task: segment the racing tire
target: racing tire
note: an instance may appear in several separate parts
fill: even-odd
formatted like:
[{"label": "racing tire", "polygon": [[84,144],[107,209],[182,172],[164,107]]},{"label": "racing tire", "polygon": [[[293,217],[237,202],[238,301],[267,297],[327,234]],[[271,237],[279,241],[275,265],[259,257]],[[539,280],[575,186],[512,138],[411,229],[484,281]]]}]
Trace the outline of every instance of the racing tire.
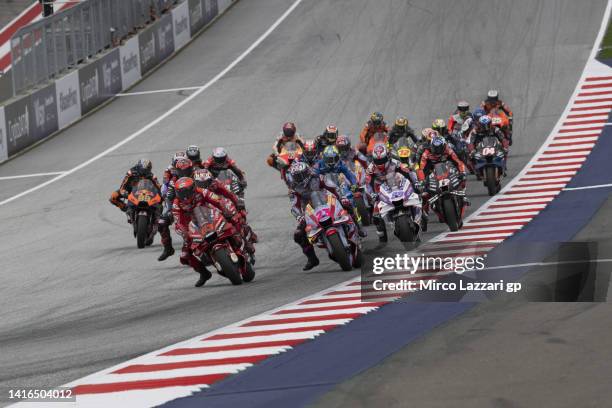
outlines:
[{"label": "racing tire", "polygon": [[214,253],[214,258],[220,266],[222,271],[222,275],[229,279],[233,285],[238,285],[242,284],[243,280],[239,272],[237,265],[232,261],[228,251],[226,248],[219,248]]},{"label": "racing tire", "polygon": [[255,277],[255,271],[252,266],[250,262],[246,262],[246,267],[245,271],[242,275],[242,278],[243,282],[248,282],[246,283],[253,281]]},{"label": "racing tire", "polygon": [[359,251],[358,249],[357,254],[354,258],[353,263],[353,267],[356,268],[361,268],[364,262],[364,258],[363,253],[360,249]]},{"label": "racing tire", "polygon": [[355,200],[355,205],[358,213],[361,218],[361,222],[363,226],[367,226],[371,225],[371,220],[370,213],[366,205],[365,204],[364,198],[363,196],[358,199]]},{"label": "racing tire", "polygon": [[495,167],[486,167],[484,170],[484,174],[485,184],[487,188],[489,196],[493,196],[499,191],[497,182],[496,171]]},{"label": "racing tire", "polygon": [[445,221],[451,231],[456,231],[459,229],[459,225],[457,212],[453,200],[448,198],[443,201],[442,205],[442,209]]},{"label": "racing tire", "polygon": [[415,236],[408,214],[404,214],[395,219],[395,231],[396,235],[401,242],[415,242]]},{"label": "racing tire", "polygon": [[332,249],[332,258],[341,266],[342,270],[346,271],[350,271],[353,269],[351,264],[349,255],[347,251],[343,245],[338,233],[334,233],[326,237],[328,240]]},{"label": "racing tire", "polygon": [[138,215],[137,220],[136,235],[137,243],[137,247],[140,249],[145,248],[147,239],[149,234],[149,221],[148,216],[144,215]]}]

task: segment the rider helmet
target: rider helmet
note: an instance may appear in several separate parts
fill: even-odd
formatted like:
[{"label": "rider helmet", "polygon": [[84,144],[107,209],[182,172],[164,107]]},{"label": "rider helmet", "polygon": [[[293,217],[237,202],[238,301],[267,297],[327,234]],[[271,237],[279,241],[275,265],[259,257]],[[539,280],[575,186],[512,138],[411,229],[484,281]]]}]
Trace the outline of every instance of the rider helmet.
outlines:
[{"label": "rider helmet", "polygon": [[482,115],[484,116],[480,117],[479,122],[478,122],[482,130],[488,131],[490,129],[492,120],[490,116],[486,115]]},{"label": "rider helmet", "polygon": [[208,189],[212,183],[214,179],[213,175],[212,175],[208,169],[196,169],[193,174],[193,178],[197,187],[204,189]]},{"label": "rider helmet", "polygon": [[135,166],[140,175],[143,176],[151,173],[152,169],[152,164],[150,160],[146,159],[140,159]]},{"label": "rider helmet", "polygon": [[407,131],[409,122],[408,121],[406,117],[401,116],[396,119],[394,124],[395,128],[399,131],[405,132]]},{"label": "rider helmet", "polygon": [[443,154],[446,148],[446,141],[443,137],[439,136],[435,136],[432,138],[431,145],[431,152],[436,155],[440,155]]},{"label": "rider helmet", "polygon": [[329,144],[335,144],[336,140],[338,136],[338,130],[336,126],[332,124],[331,124],[326,127],[326,128],[323,134],[323,135]]},{"label": "rider helmet", "polygon": [[317,153],[317,148],[316,144],[314,140],[311,139],[309,140],[304,141],[304,145],[302,155],[305,161],[309,164],[313,164],[317,157],[318,151]]},{"label": "rider helmet", "polygon": [[409,164],[410,162],[411,150],[408,146],[403,146],[398,149],[397,153],[397,157],[400,162],[405,164]]},{"label": "rider helmet", "polygon": [[346,158],[349,152],[351,147],[351,143],[349,137],[346,135],[339,135],[336,141],[336,146],[341,156],[341,157]]},{"label": "rider helmet", "polygon": [[327,166],[332,167],[332,168],[336,166],[340,160],[340,157],[338,149],[336,146],[328,146],[324,149],[323,154],[323,158],[324,162]]},{"label": "rider helmet", "polygon": [[492,89],[488,91],[486,100],[485,101],[486,105],[487,104],[493,105],[498,103],[499,99],[499,94],[498,90],[497,90]]},{"label": "rider helmet", "polygon": [[473,116],[475,123],[478,123],[480,118],[484,115],[486,115],[486,113],[482,108],[478,108],[473,112]]},{"label": "rider helmet", "polygon": [[296,125],[292,122],[286,122],[283,126],[282,128],[283,136],[287,138],[291,138],[295,136],[296,132]]},{"label": "rider helmet", "polygon": [[468,116],[470,107],[469,103],[463,100],[458,102],[457,106],[457,110],[461,118],[466,119],[464,118]]},{"label": "rider helmet", "polygon": [[298,185],[303,185],[310,180],[312,175],[312,171],[310,167],[306,163],[298,161],[294,161],[289,169],[289,174],[292,182]]},{"label": "rider helmet", "polygon": [[423,140],[427,142],[431,140],[431,138],[433,130],[432,128],[424,128],[421,133]]},{"label": "rider helmet", "polygon": [[213,150],[213,159],[216,163],[221,165],[226,163],[227,159],[227,154],[226,150],[222,147],[218,147]]},{"label": "rider helmet", "polygon": [[194,145],[190,145],[186,150],[186,157],[192,161],[192,163],[197,163],[197,164],[201,163],[201,159],[200,150],[198,146]]},{"label": "rider helmet", "polygon": [[187,158],[186,152],[184,151],[179,151],[174,154],[171,164],[173,168],[174,166],[175,168],[177,160],[180,158]]},{"label": "rider helmet", "polygon": [[370,117],[370,122],[371,120],[372,125],[377,126],[381,126],[383,122],[384,118],[382,113],[378,112],[373,112]]},{"label": "rider helmet", "polygon": [[445,136],[447,133],[447,128],[446,124],[444,120],[440,118],[433,120],[432,127],[432,129],[438,132],[440,135]]},{"label": "rider helmet", "polygon": [[176,196],[180,202],[185,203],[191,203],[194,197],[196,188],[194,180],[190,178],[186,177],[181,177],[183,178],[178,179],[175,185],[175,190]]},{"label": "rider helmet", "polygon": [[379,143],[374,146],[372,153],[372,158],[373,162],[379,170],[384,170],[386,165],[389,161],[388,150],[384,144]]},{"label": "rider helmet", "polygon": [[179,158],[177,161],[175,166],[176,172],[178,178],[184,178],[188,177],[188,178],[192,177],[193,173],[193,164],[190,159],[184,158]]}]

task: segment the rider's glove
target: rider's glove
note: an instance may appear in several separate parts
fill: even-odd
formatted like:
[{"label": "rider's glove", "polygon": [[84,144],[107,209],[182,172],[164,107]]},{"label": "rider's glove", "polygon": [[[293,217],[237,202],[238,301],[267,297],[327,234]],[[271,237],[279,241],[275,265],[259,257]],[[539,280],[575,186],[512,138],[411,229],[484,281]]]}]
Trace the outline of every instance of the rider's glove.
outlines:
[{"label": "rider's glove", "polygon": [[341,199],[341,203],[344,208],[350,208],[351,206],[351,204],[349,200],[345,198],[343,199]]},{"label": "rider's glove", "polygon": [[245,189],[247,186],[247,181],[245,180],[241,180],[239,183],[242,188]]},{"label": "rider's glove", "polygon": [[301,225],[302,224],[305,222],[305,217],[302,215],[298,216],[296,218],[297,223]]}]

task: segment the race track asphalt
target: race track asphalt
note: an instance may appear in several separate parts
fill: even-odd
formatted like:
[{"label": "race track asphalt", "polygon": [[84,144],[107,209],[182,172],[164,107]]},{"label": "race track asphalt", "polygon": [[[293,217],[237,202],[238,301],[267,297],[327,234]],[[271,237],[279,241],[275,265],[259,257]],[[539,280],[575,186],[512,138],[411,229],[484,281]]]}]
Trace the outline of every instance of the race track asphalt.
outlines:
[{"label": "race track asphalt", "polygon": [[[514,176],[546,138],[570,97],[594,41],[606,1],[474,1],[324,0],[303,2],[258,48],[211,88],[135,140],[68,177],[0,207],[0,259],[2,283],[0,293],[0,386],[56,386],[147,352],[268,310],[348,279],[359,272],[344,273],[327,260],[309,274],[301,271],[304,258],[292,239],[294,222],[288,210],[286,191],[278,176],[263,162],[283,121],[294,120],[305,137],[314,137],[329,121],[355,137],[370,111],[382,110],[390,120],[397,114],[405,114],[418,130],[437,116],[447,117],[458,98],[477,103],[489,87],[497,87],[515,112],[515,138],[508,174]],[[249,184],[247,199],[250,220],[261,241],[257,248],[257,277],[254,283],[235,288],[218,275],[202,289],[192,288],[197,275],[178,265],[178,257],[158,263],[159,245],[138,251],[124,216],[106,201],[128,167],[140,157],[149,157],[159,175],[173,152],[193,143],[199,144],[205,153],[222,144],[246,171]],[[137,131],[194,92],[184,91],[141,96],[123,96],[43,144],[0,166],[0,177],[70,169]],[[240,1],[181,53],[132,90],[140,91],[203,85],[237,57],[292,4],[289,0]],[[0,201],[44,181],[45,177],[0,182]],[[473,180],[468,190],[475,209],[487,199],[483,186]],[[427,238],[445,229],[438,224],[432,224]],[[373,229],[367,245],[376,240]]]}]

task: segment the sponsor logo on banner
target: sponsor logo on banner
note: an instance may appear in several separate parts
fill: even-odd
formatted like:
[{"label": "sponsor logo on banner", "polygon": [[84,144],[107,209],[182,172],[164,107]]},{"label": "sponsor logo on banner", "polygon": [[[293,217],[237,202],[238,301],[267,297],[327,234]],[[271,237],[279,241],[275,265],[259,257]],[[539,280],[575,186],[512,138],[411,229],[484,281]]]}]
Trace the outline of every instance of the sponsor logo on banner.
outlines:
[{"label": "sponsor logo on banner", "polygon": [[112,97],[121,91],[122,87],[121,69],[120,62],[120,54],[118,49],[116,49],[103,57],[98,63],[98,76],[101,81],[99,88],[101,91],[101,95],[102,101]]},{"label": "sponsor logo on banner", "polygon": [[209,22],[217,16],[218,12],[218,5],[217,0],[202,0],[203,5],[204,23],[205,24],[209,23]]},{"label": "sponsor logo on banner", "polygon": [[81,113],[84,115],[101,103],[103,99],[100,93],[100,86],[99,73],[97,67],[99,61],[96,61],[79,69],[78,73],[79,79],[79,92],[81,103]]},{"label": "sponsor logo on banner", "polygon": [[0,107],[0,162],[5,161],[8,157],[7,141],[7,137],[5,117],[4,107]]},{"label": "sponsor logo on banner", "polygon": [[140,62],[140,55],[138,47],[138,37],[131,37],[120,49],[121,70],[122,82],[122,89],[126,90],[141,79]]},{"label": "sponsor logo on banner", "polygon": [[143,75],[149,71],[154,68],[157,63],[157,59],[156,55],[157,49],[155,31],[155,26],[152,26],[140,33],[138,37],[139,43],[139,52],[140,58],[141,74]]},{"label": "sponsor logo on banner", "polygon": [[156,29],[158,49],[157,50],[157,64],[164,60],[171,55],[174,51],[174,42],[173,23],[173,19],[171,14],[165,14],[157,24],[157,29]]},{"label": "sponsor logo on banner", "polygon": [[194,36],[204,25],[204,15],[201,0],[188,0],[189,11],[190,31],[191,36]]},{"label": "sponsor logo on banner", "polygon": [[34,142],[31,136],[32,132],[31,126],[30,96],[28,95],[11,103],[4,108],[6,127],[7,152],[10,157]]},{"label": "sponsor logo on banner", "polygon": [[172,11],[174,31],[174,46],[176,50],[180,49],[187,44],[191,37],[190,35],[189,12],[188,3],[182,3],[176,7]]},{"label": "sponsor logo on banner", "polygon": [[67,75],[56,82],[56,97],[58,105],[58,125],[60,129],[66,126],[79,118],[81,114],[81,109],[79,91],[79,83],[78,72],[75,71]]},{"label": "sponsor logo on banner", "polygon": [[57,113],[58,111],[56,95],[56,88],[55,84],[52,84],[31,95],[31,112],[33,112],[34,122],[32,137],[32,142],[41,140],[58,130],[58,120]]}]

